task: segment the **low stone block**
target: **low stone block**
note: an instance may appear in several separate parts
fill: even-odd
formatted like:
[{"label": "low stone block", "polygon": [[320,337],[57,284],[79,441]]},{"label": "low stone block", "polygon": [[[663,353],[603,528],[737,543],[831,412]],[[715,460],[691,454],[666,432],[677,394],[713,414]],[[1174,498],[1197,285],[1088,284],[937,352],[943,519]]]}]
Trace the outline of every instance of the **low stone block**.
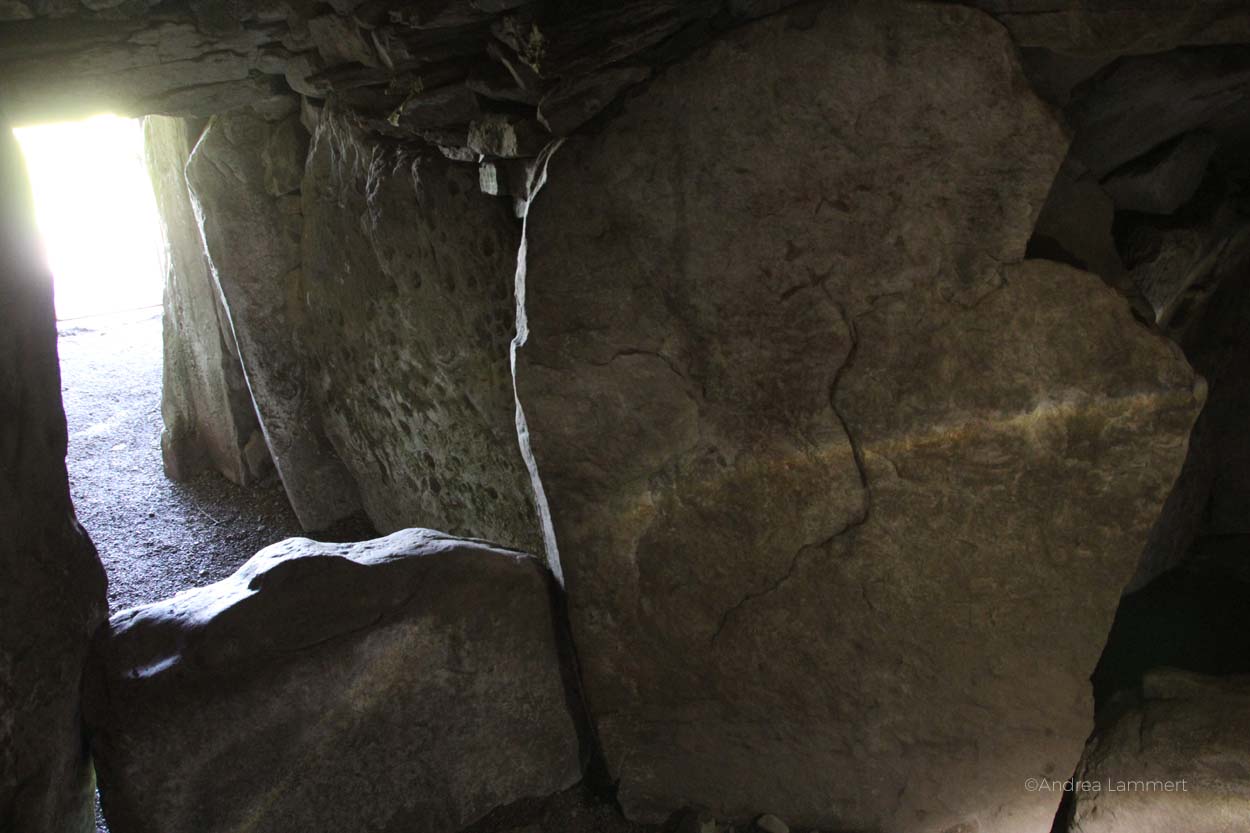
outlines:
[{"label": "low stone block", "polygon": [[214,833],[228,831],[457,831],[502,804],[567,788],[580,776],[579,742],[562,677],[549,574],[540,562],[523,554],[418,528],[357,544],[322,544],[297,537],[263,549],[229,579],[116,615],[93,644],[86,705],[104,807],[112,833]]}]

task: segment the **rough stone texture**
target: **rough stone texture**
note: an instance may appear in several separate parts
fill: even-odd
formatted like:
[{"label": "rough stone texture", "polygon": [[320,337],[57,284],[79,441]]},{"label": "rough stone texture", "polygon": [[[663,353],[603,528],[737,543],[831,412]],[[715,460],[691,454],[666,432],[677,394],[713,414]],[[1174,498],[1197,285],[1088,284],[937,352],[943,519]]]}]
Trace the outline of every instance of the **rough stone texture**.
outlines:
[{"label": "rough stone texture", "polygon": [[1002,28],[976,11],[921,5],[857,3],[826,6],[744,27],[656,79],[597,139],[570,139],[551,161],[549,183],[530,210],[517,384],[559,548],[589,704],[626,814],[653,819],[687,803],[739,821],[767,808],[798,828],[1049,831],[1059,798],[1021,789],[1029,774],[1072,771],[1092,715],[1088,681],[1121,591],[1184,456],[1185,440],[1199,406],[1193,375],[1173,345],[1148,333],[1098,277],[1047,261],[1018,262],[1067,146],[1061,127],[1027,88]]},{"label": "rough stone texture", "polygon": [[580,777],[579,741],[564,689],[550,575],[530,556],[426,530],[408,530],[374,541],[338,546],[294,538],[264,549],[227,580],[114,616],[94,645],[87,692],[87,710],[105,814],[113,833],[225,833],[229,831],[406,831],[432,833],[460,829],[502,804],[567,788]]},{"label": "rough stone texture", "polygon": [[1115,172],[1105,181],[1105,187],[1118,209],[1158,214],[1171,214],[1197,193],[1208,164],[1219,146],[1214,136],[1201,132],[1191,132],[1165,144],[1155,151]]},{"label": "rough stone texture", "polygon": [[325,437],[294,338],[301,306],[301,225],[298,162],[306,152],[307,138],[294,112],[273,123],[250,111],[236,111],[211,121],[187,165],[187,178],[213,273],[224,299],[256,410],[272,457],[295,511],[306,530],[324,529],[360,509],[355,485]]},{"label": "rough stone texture", "polygon": [[527,475],[517,447],[509,353],[514,317],[513,284],[519,229],[505,202],[481,195],[474,168],[454,165],[422,148],[369,140],[329,110],[320,121],[304,186],[304,342],[317,371],[317,390],[328,435],[359,484],[366,512],[382,532],[420,523],[537,551],[539,542]]},{"label": "rough stone texture", "polygon": [[1098,274],[1108,283],[1118,288],[1131,284],[1116,247],[1113,232],[1115,206],[1101,185],[1075,160],[1069,157],[1057,175],[1037,220],[1028,252],[1030,256],[1059,261]]},{"label": "rough stone texture", "polygon": [[[652,70],[672,63],[725,30],[765,15],[808,16],[812,6],[795,0],[636,0],[624,3],[579,3],[536,0],[401,2],[224,2],[156,3],[137,0],[66,0],[29,4],[0,2],[0,86],[24,121],[67,117],[101,111],[205,116],[260,101],[276,93],[292,91],[319,100],[335,92],[377,135],[419,138],[460,150],[467,146],[470,122],[508,115],[533,123],[540,100],[549,131],[560,136],[608,108]],[[992,13],[1023,48],[1102,66],[1122,56],[1147,54],[1185,46],[1250,42],[1250,12],[1241,0],[963,0]]]},{"label": "rough stone texture", "polygon": [[81,731],[79,686],[90,635],[106,615],[105,577],[91,542],[75,519],[65,470],[66,428],[61,402],[51,281],[37,241],[32,200],[20,153],[8,123],[0,117],[0,830],[24,833],[86,833],[93,830],[93,779]]},{"label": "rough stone texture", "polygon": [[1217,676],[1250,673],[1250,652],[1245,651],[1245,634],[1250,632],[1250,536],[1199,537],[1181,564],[1122,599],[1102,656],[1092,678],[1097,713],[1108,713],[1120,694],[1138,691],[1148,671],[1164,667]]},{"label": "rough stone texture", "polygon": [[1250,293],[1250,225],[1244,199],[1222,197],[1195,216],[1147,223],[1126,234],[1129,263],[1133,278],[1156,307],[1159,324],[1184,350],[1188,359],[1209,385],[1208,401],[1192,432],[1184,468],[1150,536],[1138,570],[1128,589],[1136,590],[1186,558],[1198,533],[1228,534],[1250,531],[1250,449],[1244,441],[1243,417],[1250,405]]},{"label": "rough stone texture", "polygon": [[1068,829],[1072,833],[1233,833],[1244,830],[1250,814],[1250,767],[1244,751],[1250,744],[1250,677],[1208,677],[1163,668],[1145,676],[1139,702],[1127,706],[1096,733],[1086,750],[1076,778],[1092,785],[1075,793]]},{"label": "rough stone texture", "polygon": [[1065,112],[1075,132],[1071,152],[1101,179],[1117,168],[1186,133],[1200,129],[1217,138],[1234,140],[1250,129],[1250,50],[1243,47],[1211,47],[1121,59],[1076,89],[1073,104]]},{"label": "rough stone texture", "polygon": [[134,115],[154,114],[206,116],[274,94],[274,81],[280,81],[283,68],[272,63],[285,53],[281,43],[286,27],[271,23],[215,29],[196,20],[183,3],[175,10],[148,11],[147,4],[137,4],[140,14],[76,14],[65,19],[35,18],[0,26],[0,93],[8,100],[13,118],[23,121],[81,118],[102,111]]},{"label": "rough stone texture", "polygon": [[1241,0],[967,0],[967,4],[991,13],[1008,29],[1016,42],[1023,46],[1048,48],[1080,53],[1141,54],[1162,51],[1180,46],[1250,41],[1250,11]]},{"label": "rough stone texture", "polygon": [[246,485],[265,472],[271,463],[238,356],[237,346],[207,258],[185,180],[184,167],[204,124],[179,118],[149,117],[144,126],[145,153],[162,226],[165,281],[163,330],[164,364],[161,411],[165,427],[160,440],[165,473],[176,480],[187,480],[204,468],[213,468],[233,482]]}]

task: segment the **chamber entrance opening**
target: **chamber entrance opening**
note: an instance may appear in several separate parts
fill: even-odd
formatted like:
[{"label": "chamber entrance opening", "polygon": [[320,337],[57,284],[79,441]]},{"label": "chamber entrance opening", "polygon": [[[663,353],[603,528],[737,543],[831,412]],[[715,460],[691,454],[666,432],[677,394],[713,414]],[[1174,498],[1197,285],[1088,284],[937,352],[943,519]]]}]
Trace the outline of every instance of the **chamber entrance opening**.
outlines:
[{"label": "chamber entrance opening", "polygon": [[80,121],[19,128],[15,132],[23,152],[34,190],[39,228],[54,279],[57,319],[63,321],[119,312],[158,308],[161,302],[160,231],[152,189],[144,166],[142,122],[106,115]]},{"label": "chamber entrance opening", "polygon": [[227,575],[260,548],[301,531],[275,475],[241,488],[209,470],[180,483],[167,479],[161,458],[163,345],[162,298],[168,264],[164,236],[145,153],[143,120],[99,116],[76,122],[22,127],[15,130],[27,163],[45,255],[54,280],[62,393],[68,429],[67,465],[76,515],[93,539],[108,574],[110,611],[165,598],[185,588],[210,583]]}]

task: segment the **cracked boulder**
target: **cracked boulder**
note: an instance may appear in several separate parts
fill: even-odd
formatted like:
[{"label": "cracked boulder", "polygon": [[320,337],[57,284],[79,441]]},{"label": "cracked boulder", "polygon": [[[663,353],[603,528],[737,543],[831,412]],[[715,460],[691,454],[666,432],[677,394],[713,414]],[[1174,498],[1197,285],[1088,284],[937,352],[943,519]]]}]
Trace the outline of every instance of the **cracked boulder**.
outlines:
[{"label": "cracked boulder", "polygon": [[[810,8],[740,28],[663,73],[599,138],[572,138],[551,159],[548,184],[528,211],[524,295],[527,324],[518,337],[517,388],[566,586],[588,703],[626,814],[651,821],[689,804],[739,822],[769,810],[800,828],[1049,831],[1060,798],[1022,789],[1030,774],[1073,770],[1093,714],[1088,680],[1151,523],[1179,469],[1200,397],[1179,349],[1136,324],[1124,300],[1094,275],[1050,261],[1020,261],[1068,144],[1051,111],[1027,89],[1007,35],[989,18],[968,9],[863,2]],[[718,136],[717,153],[705,153],[705,136]]]},{"label": "cracked boulder", "polygon": [[372,541],[340,545],[290,539],[262,550],[229,579],[116,615],[97,637],[89,666],[86,711],[105,815],[112,833],[168,833],[403,831],[430,833],[461,829],[500,805],[565,789],[580,778],[579,742],[565,687],[550,575],[539,561],[524,554],[415,528]]},{"label": "cracked boulder", "polygon": [[1165,668],[1148,672],[1137,696],[1121,699],[1089,743],[1076,778],[1067,830],[1076,833],[1230,833],[1244,829],[1250,813],[1250,766],[1244,753],[1250,742],[1250,676],[1211,677]]}]

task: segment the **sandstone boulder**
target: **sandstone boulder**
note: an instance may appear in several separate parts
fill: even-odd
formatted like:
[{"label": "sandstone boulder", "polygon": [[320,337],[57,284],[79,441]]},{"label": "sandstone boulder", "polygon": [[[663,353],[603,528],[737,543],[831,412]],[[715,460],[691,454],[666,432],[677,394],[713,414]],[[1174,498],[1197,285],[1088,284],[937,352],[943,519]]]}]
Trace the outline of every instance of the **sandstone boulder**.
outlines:
[{"label": "sandstone boulder", "polygon": [[273,123],[246,109],[213,118],[187,164],[186,172],[212,271],[226,304],[230,325],[238,344],[246,378],[270,452],[295,513],[306,530],[324,529],[360,509],[354,483],[325,437],[294,337],[300,305],[301,229],[299,179],[290,172],[301,169],[308,139],[294,112]]},{"label": "sandstone boulder", "polygon": [[165,281],[163,326],[164,354],[161,410],[165,427],[160,438],[165,474],[177,480],[187,479],[209,466],[237,484],[247,484],[269,469],[270,459],[243,373],[233,333],[207,259],[185,180],[184,167],[204,124],[198,121],[151,116],[144,124],[144,147],[162,228]]},{"label": "sandstone boulder", "polygon": [[93,777],[82,733],[79,691],[89,638],[107,613],[105,574],[89,539],[74,517],[65,466],[67,434],[61,402],[51,275],[47,271],[38,241],[31,195],[20,152],[9,125],[0,117],[0,830],[27,833],[91,833],[94,829]]},{"label": "sandstone boulder", "polygon": [[441,527],[455,534],[478,536],[535,551],[540,547],[527,474],[517,447],[509,350],[514,318],[513,279],[520,228],[505,202],[480,194],[476,168],[451,163],[426,149],[369,140],[331,109],[324,115],[313,146],[303,190],[303,341],[316,372],[316,391],[328,436],[359,484],[364,507],[377,528],[388,531],[416,524]]},{"label": "sandstone boulder", "polygon": [[1091,724],[1090,675],[1121,593],[1181,462],[1198,404],[1194,377],[1175,346],[1147,332],[1097,276],[1047,261],[1018,262],[1068,145],[1052,113],[1026,87],[1008,37],[993,20],[968,9],[868,2],[821,6],[742,27],[659,76],[599,137],[566,142],[528,216],[525,310],[529,324],[517,340],[517,391],[554,528],[590,708],[627,815],[652,820],[689,803],[741,822],[767,810],[801,828],[1049,831],[1059,799],[1021,789],[1034,771],[1071,772]]},{"label": "sandstone boulder", "polygon": [[564,684],[550,578],[540,561],[519,553],[426,530],[405,530],[378,540],[335,546],[296,538],[267,547],[227,580],[116,615],[96,640],[87,691],[89,721],[104,808],[112,833],[223,833],[237,831],[411,831],[419,833],[459,830],[499,805],[568,788],[580,776],[579,743]]},{"label": "sandstone boulder", "polygon": [[1244,830],[1250,814],[1250,765],[1245,756],[1250,743],[1250,676],[1210,677],[1161,668],[1146,675],[1138,702],[1124,706],[1091,738],[1074,781],[1074,799],[1067,829],[1072,833],[1233,833]]}]

